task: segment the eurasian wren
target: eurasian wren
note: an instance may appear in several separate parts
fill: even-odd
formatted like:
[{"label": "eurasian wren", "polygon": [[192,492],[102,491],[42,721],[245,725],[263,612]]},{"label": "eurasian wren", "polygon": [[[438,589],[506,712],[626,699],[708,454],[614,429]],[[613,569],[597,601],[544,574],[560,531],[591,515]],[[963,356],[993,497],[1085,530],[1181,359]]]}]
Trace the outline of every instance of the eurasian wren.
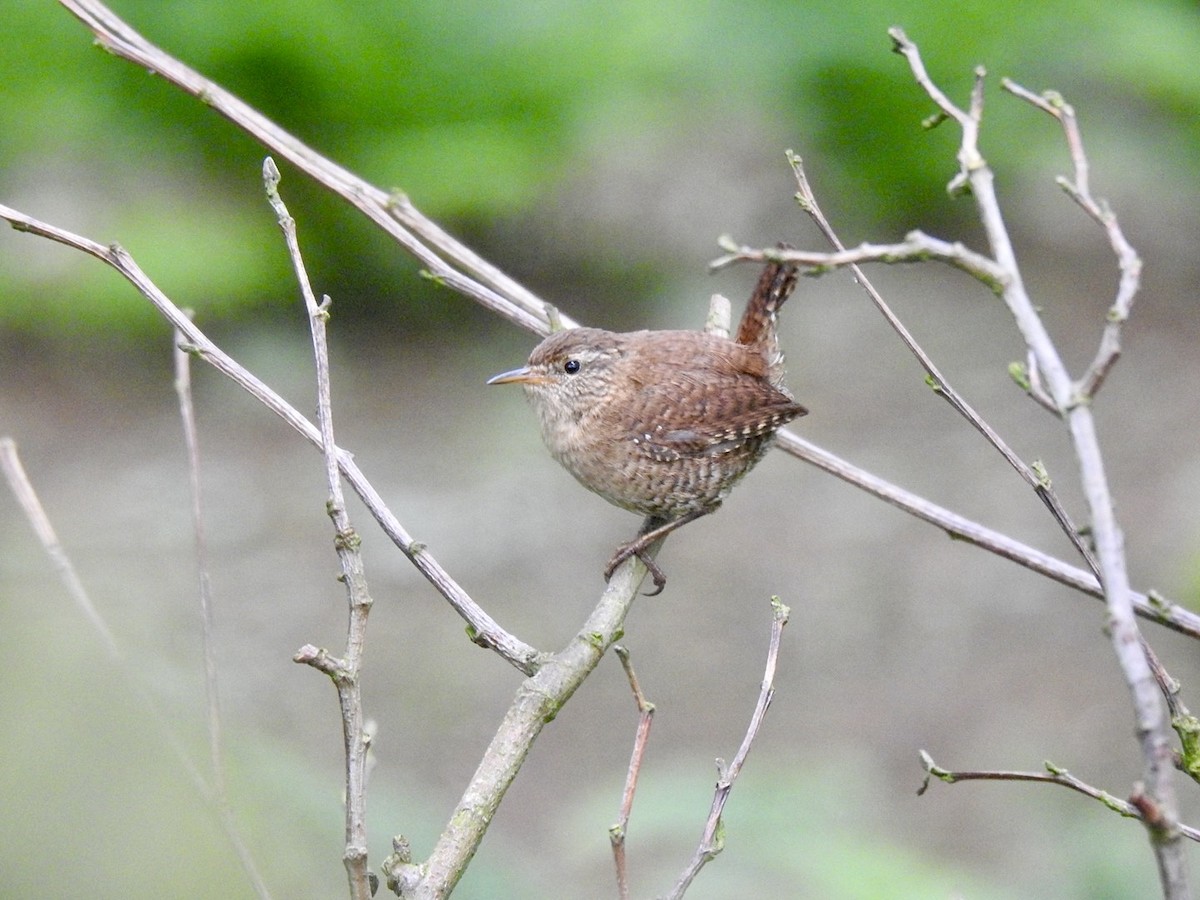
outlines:
[{"label": "eurasian wren", "polygon": [[583,327],[554,332],[532,351],[527,366],[491,377],[487,384],[522,383],[539,417],[543,440],[555,459],[586,487],[616,505],[648,517],[636,539],[619,547],[605,569],[606,580],[623,560],[635,555],[645,563],[659,593],[666,583],[661,569],[645,551],[653,542],[682,525],[716,510],[737,482],[764,456],[778,427],[807,412],[784,387],[783,358],[777,343],[776,314],[795,286],[796,267],[772,262],[765,267],[733,339],[687,329],[618,333]]}]

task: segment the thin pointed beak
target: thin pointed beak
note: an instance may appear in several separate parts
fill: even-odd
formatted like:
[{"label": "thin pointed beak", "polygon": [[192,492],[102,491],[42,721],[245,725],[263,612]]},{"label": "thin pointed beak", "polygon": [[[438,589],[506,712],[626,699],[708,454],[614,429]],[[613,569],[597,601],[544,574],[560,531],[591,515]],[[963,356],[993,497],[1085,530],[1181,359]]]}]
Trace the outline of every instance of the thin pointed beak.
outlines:
[{"label": "thin pointed beak", "polygon": [[487,380],[486,384],[490,385],[511,383],[540,384],[548,382],[546,378],[533,372],[527,367],[522,367],[517,369],[496,375]]}]

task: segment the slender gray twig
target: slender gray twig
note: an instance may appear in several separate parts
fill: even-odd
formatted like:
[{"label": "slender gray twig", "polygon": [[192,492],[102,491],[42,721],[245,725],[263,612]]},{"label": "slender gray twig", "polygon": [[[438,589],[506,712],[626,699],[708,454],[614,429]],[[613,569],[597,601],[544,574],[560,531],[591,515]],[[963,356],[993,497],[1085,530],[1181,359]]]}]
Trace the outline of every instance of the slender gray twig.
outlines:
[{"label": "slender gray twig", "polygon": [[[37,495],[20,459],[15,441],[9,437],[0,438],[0,464],[13,494],[74,603],[98,635],[110,658],[124,666],[128,665],[107,623],[91,599],[70,558],[60,541]],[[189,769],[199,776],[189,760]],[[203,785],[207,795],[207,784],[200,778]]]},{"label": "slender gray twig", "polygon": [[[942,529],[953,539],[961,540],[1014,562],[1051,579],[1100,600],[1104,600],[1104,591],[1094,573],[1069,564],[949,510],[862,469],[786,429],[781,429],[775,436],[776,445],[782,450],[902,510]],[[1200,638],[1200,615],[1153,592],[1135,593],[1133,599],[1137,613],[1145,618],[1192,637]]]},{"label": "slender gray twig", "polygon": [[[120,245],[106,246],[0,204],[0,217],[9,221],[14,228],[58,242],[82,251],[109,265],[129,281],[187,341],[187,350],[220,371],[262,403],[318,449],[323,447],[319,430],[290,404],[211,341],[152,281]],[[347,481],[363,501],[384,532],[468,624],[474,641],[495,651],[521,671],[529,674],[536,670],[542,656],[540,652],[504,630],[458,585],[429,552],[426,546],[409,535],[359,468],[349,452],[337,448],[338,465]]]},{"label": "slender gray twig", "polygon": [[106,621],[91,599],[70,558],[58,537],[21,462],[15,442],[9,437],[0,438],[0,467],[17,501],[72,599],[100,638],[110,658],[151,714],[151,718],[192,783],[199,796],[213,809],[228,841],[239,859],[256,894],[261,898],[269,898],[270,894],[237,827],[226,800],[219,797],[191,758],[140,671],[122,651]]},{"label": "slender gray twig", "polygon": [[226,792],[217,666],[215,660],[211,580],[209,575],[207,542],[200,470],[199,442],[191,384],[189,356],[181,347],[182,336],[177,330],[174,334],[173,352],[176,391],[179,399],[181,421],[188,462],[189,482],[195,551],[197,560],[198,589],[207,704],[207,713],[213,785],[218,796],[224,797]]},{"label": "slender gray twig", "polygon": [[682,897],[703,866],[721,852],[724,846],[724,830],[721,817],[728,798],[761,726],[774,695],[774,679],[783,629],[788,621],[790,610],[778,597],[771,597],[772,621],[765,669],[758,700],[742,742],[732,761],[727,764],[721,759],[717,759],[718,778],[710,810],[699,844],[682,873],[664,900],[677,900]]},{"label": "slender gray twig", "polygon": [[341,483],[333,425],[327,329],[330,300],[316,301],[300,250],[295,223],[279,193],[280,172],[270,157],[264,161],[263,173],[267,196],[280,225],[309,318],[316,368],[318,422],[329,495],[326,507],[335,527],[335,547],[348,600],[348,622],[345,654],[339,659],[307,645],[294,656],[296,661],[308,664],[329,675],[337,690],[343,726],[345,771],[345,846],[343,856],[352,900],[370,900],[373,892],[369,874],[366,822],[366,783],[372,731],[367,728],[362,706],[361,673],[368,617],[373,602],[368,589],[360,546],[361,542],[349,519]]},{"label": "slender gray twig", "polygon": [[206,704],[213,802],[226,832],[236,838],[232,842],[241,864],[259,897],[266,898],[270,896],[267,886],[238,828],[229,796],[225,769],[218,671],[215,655],[213,607],[201,479],[199,442],[191,384],[189,357],[180,347],[181,335],[176,330],[174,345],[175,388],[179,398],[181,421],[188,460],[189,482],[194,540],[197,563],[198,587],[206,697]]},{"label": "slender gray twig", "polygon": [[625,841],[638,781],[656,706],[646,699],[632,665],[629,651],[621,645],[614,645],[613,649],[617,655],[628,680],[639,714],[637,727],[617,822],[609,830],[610,840],[613,850],[617,876],[618,896],[621,900],[628,900],[629,890]]},{"label": "slender gray twig", "polygon": [[[1002,770],[952,771],[937,765],[928,753],[923,750],[919,752],[927,775],[917,793],[922,796],[928,788],[932,777],[951,785],[963,781],[1023,781],[1055,784],[1069,788],[1094,799],[1123,816],[1144,820],[1146,816],[1144,800],[1135,790],[1133,801],[1123,801],[1106,792],[1084,782],[1071,774],[1067,770],[1046,761],[1045,772]],[[1179,825],[1180,833],[1189,840],[1200,842],[1200,830],[1186,825]]]},{"label": "slender gray twig", "polygon": [[[846,248],[829,230],[825,235],[836,248],[836,253],[779,248],[756,248],[738,244],[726,235],[717,240],[726,254],[709,263],[710,270],[717,271],[737,262],[789,262],[805,268],[810,275],[841,268],[851,267],[856,276],[862,273],[857,264],[866,262],[917,263],[935,260],[944,262],[967,273],[998,293],[1003,289],[1006,275],[993,261],[958,242],[947,242],[917,230],[907,233],[903,242],[890,244],[863,243],[854,248]],[[818,223],[823,217],[815,206],[815,198],[809,188],[798,157],[789,150],[788,159],[802,188],[796,199],[805,211],[810,213]]]},{"label": "slender gray twig", "polygon": [[255,138],[280,158],[289,162],[357,208],[427,268],[433,279],[444,282],[487,308],[530,331],[546,334],[549,320],[546,303],[421,214],[405,196],[380,190],[312,149],[228,91],[155,46],[98,0],[60,0],[61,4],[94,33],[98,43],[109,52],[159,76],[197,98]]},{"label": "slender gray twig", "polygon": [[1075,392],[1080,398],[1091,399],[1100,388],[1120,355],[1120,333],[1130,314],[1135,297],[1140,288],[1141,258],[1124,234],[1117,217],[1106,201],[1093,196],[1090,185],[1090,168],[1074,108],[1056,92],[1047,91],[1039,95],[1006,78],[1000,81],[1003,88],[1055,118],[1062,127],[1074,170],[1074,180],[1061,176],[1055,180],[1069,196],[1104,230],[1117,261],[1119,277],[1115,298],[1106,315],[1104,328],[1096,355],[1084,374],[1075,384]]}]

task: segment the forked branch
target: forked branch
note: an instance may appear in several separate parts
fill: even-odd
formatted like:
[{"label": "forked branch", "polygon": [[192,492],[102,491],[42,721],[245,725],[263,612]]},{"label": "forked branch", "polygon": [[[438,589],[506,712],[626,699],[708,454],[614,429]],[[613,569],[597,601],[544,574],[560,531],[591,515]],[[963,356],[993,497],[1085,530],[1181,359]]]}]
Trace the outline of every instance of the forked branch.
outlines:
[{"label": "forked branch", "polygon": [[360,549],[361,542],[348,517],[341,481],[333,425],[327,326],[330,299],[316,300],[299,247],[295,223],[278,191],[280,172],[269,156],[264,163],[264,179],[267,196],[282,230],[308,316],[315,358],[318,422],[328,490],[327,511],[335,526],[334,544],[348,601],[348,622],[345,652],[339,660],[306,644],[294,657],[295,661],[308,664],[328,675],[336,688],[341,713],[344,742],[345,785],[345,843],[343,855],[352,900],[369,900],[374,892],[368,862],[368,844],[366,826],[366,788],[369,754],[375,730],[366,723],[362,702],[361,673],[368,617],[372,604]]},{"label": "forked branch", "polygon": [[[1123,537],[1116,516],[1088,394],[1081,396],[1081,389],[1095,389],[1115,358],[1101,346],[1094,373],[1074,382],[1024,285],[1011,240],[1002,217],[990,168],[977,149],[982,109],[974,93],[969,115],[957,110],[929,80],[917,48],[899,28],[889,30],[898,50],[906,56],[914,75],[937,106],[963,125],[959,179],[968,184],[996,262],[1010,274],[1002,296],[1028,346],[1029,356],[1047,392],[1064,417],[1076,455],[1109,614],[1111,642],[1130,692],[1143,761],[1142,788],[1134,793],[1154,815],[1143,817],[1158,864],[1163,895],[1170,899],[1190,896],[1188,872],[1178,827],[1178,806],[1172,776],[1169,731],[1163,702],[1146,655],[1136,620],[1126,566]],[[1067,137],[1077,162],[1077,192],[1082,199],[1087,191],[1087,167],[1078,163],[1084,157],[1082,143],[1072,125]],[[1136,288],[1139,266],[1123,263],[1122,314],[1127,312]],[[1113,245],[1120,257],[1123,237]],[[1028,99],[1029,91],[1017,94]]]},{"label": "forked branch", "polygon": [[1126,238],[1117,217],[1106,201],[1093,197],[1090,186],[1090,168],[1074,108],[1056,92],[1047,91],[1039,95],[1006,78],[1000,81],[1003,88],[1052,116],[1061,124],[1074,169],[1074,180],[1061,176],[1055,181],[1105,232],[1117,261],[1119,278],[1115,299],[1108,311],[1097,353],[1084,375],[1076,382],[1075,391],[1079,397],[1090,401],[1100,388],[1120,354],[1120,335],[1140,286],[1142,263],[1140,256]]}]

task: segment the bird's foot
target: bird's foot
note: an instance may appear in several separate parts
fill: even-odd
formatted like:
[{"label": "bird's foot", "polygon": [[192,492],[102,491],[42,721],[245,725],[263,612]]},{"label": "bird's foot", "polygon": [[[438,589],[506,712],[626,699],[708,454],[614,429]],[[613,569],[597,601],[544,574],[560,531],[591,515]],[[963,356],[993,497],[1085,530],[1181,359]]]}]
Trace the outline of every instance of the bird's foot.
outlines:
[{"label": "bird's foot", "polygon": [[604,575],[606,582],[610,580],[617,567],[631,557],[636,557],[644,564],[655,585],[655,589],[644,596],[654,596],[661,593],[666,583],[666,577],[654,559],[647,551],[651,542],[644,541],[645,535],[641,535],[636,539],[626,544],[619,546],[604,570]]}]

